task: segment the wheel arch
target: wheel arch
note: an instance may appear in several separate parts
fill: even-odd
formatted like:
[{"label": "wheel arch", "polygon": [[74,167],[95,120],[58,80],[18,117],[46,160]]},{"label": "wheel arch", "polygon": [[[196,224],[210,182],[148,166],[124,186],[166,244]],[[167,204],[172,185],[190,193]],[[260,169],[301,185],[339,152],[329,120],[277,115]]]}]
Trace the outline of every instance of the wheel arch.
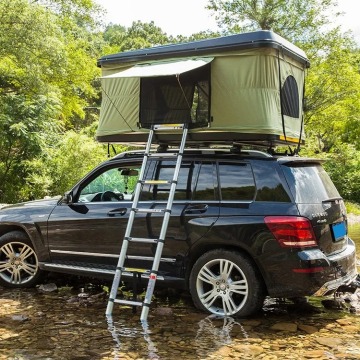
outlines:
[{"label": "wheel arch", "polygon": [[21,224],[14,224],[8,223],[10,224],[1,224],[0,229],[0,237],[6,234],[13,232],[17,232],[21,233],[26,236],[29,241],[33,247],[38,257],[39,261],[45,260],[49,258],[48,252],[46,251],[44,246],[45,242],[37,228],[35,226],[33,230],[29,229]]},{"label": "wheel arch", "polygon": [[193,248],[189,254],[188,265],[187,263],[185,276],[186,282],[186,287],[189,288],[189,280],[191,271],[197,259],[205,253],[210,251],[215,250],[221,249],[226,250],[233,252],[239,252],[249,260],[252,264],[255,270],[259,275],[263,283],[263,286],[267,294],[268,292],[267,287],[264,275],[261,267],[255,260],[249,251],[243,247],[232,244],[226,244],[222,242],[217,242],[215,243],[203,244]]},{"label": "wheel arch", "polygon": [[0,237],[8,233],[18,231],[16,232],[20,232],[27,236],[29,240],[33,243],[33,241],[31,241],[31,238],[25,228],[19,225],[11,224],[0,225]]}]

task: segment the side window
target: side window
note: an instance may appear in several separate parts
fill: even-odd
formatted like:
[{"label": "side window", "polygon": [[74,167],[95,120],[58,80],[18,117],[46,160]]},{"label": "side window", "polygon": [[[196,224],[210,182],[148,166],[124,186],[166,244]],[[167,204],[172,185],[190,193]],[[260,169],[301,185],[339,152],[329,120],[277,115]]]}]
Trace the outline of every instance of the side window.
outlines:
[{"label": "side window", "polygon": [[193,177],[193,187],[195,190],[193,193],[193,200],[200,200],[198,201],[207,200],[214,200],[218,199],[217,192],[217,188],[215,167],[215,163],[196,163],[196,171]]},{"label": "side window", "polygon": [[[191,162],[183,162],[179,174],[174,200],[191,200],[193,188],[191,180],[194,169],[194,164]],[[167,201],[169,195],[171,184],[169,183],[164,184],[158,183],[156,184],[149,184],[143,185],[143,190],[140,197],[140,201],[153,200],[162,200]],[[163,180],[170,181],[173,179],[176,163],[175,159],[174,161],[158,161],[154,172],[149,171],[146,177],[147,180]]]},{"label": "side window", "polygon": [[[267,201],[286,202],[290,202],[291,200],[283,185],[279,175],[274,166],[273,162],[269,162],[257,161],[253,168],[255,176],[257,189],[256,201]],[[271,174],[271,176],[268,175]]]},{"label": "side window", "polygon": [[117,166],[106,170],[99,174],[84,186],[81,190],[79,197],[79,202],[115,201],[131,200],[133,192],[135,188],[139,174],[141,165],[139,164],[121,167]]},{"label": "side window", "polygon": [[249,163],[227,163],[219,163],[219,172],[221,195],[221,200],[232,200],[249,201],[254,199],[256,190],[255,185],[252,169]]}]

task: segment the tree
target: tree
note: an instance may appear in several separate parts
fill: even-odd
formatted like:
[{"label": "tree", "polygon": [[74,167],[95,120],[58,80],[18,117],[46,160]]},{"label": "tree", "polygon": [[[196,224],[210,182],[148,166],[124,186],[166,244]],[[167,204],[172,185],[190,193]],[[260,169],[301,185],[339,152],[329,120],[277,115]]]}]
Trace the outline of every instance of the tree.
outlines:
[{"label": "tree", "polygon": [[72,130],[68,131],[61,136],[60,133],[53,137],[53,145],[47,147],[47,151],[43,153],[39,156],[26,162],[27,173],[25,186],[21,190],[21,197],[26,199],[33,198],[41,198],[45,196],[54,196],[63,194],[67,191],[89,171],[100,162],[106,159],[107,154],[105,145],[97,143],[92,138],[86,134],[87,129],[78,133]]},{"label": "tree", "polygon": [[166,44],[172,41],[173,37],[168,37],[159,27],[155,26],[154,22],[147,23],[143,23],[140,21],[134,21],[131,26],[132,27],[127,28],[120,25],[111,24],[107,26],[103,35],[104,40],[110,45],[106,50],[107,53],[121,52],[126,51],[133,50]]},{"label": "tree", "polygon": [[236,33],[257,30],[271,30],[283,36],[293,42],[310,42],[314,35],[318,35],[323,27],[331,23],[330,16],[335,17],[341,15],[336,10],[337,0],[209,0],[208,9],[213,11],[219,27],[227,32]]},{"label": "tree", "polygon": [[[24,186],[24,180],[29,174],[28,162],[41,154],[46,149],[53,134],[58,134],[68,127],[73,127],[74,119],[84,118],[84,107],[98,95],[92,83],[99,74],[95,59],[96,47],[89,41],[91,37],[87,30],[81,27],[80,16],[68,17],[59,15],[39,2],[30,2],[26,0],[2,0],[0,4],[0,202],[12,202],[19,199],[21,190]],[[72,3],[64,0],[61,4]]]},{"label": "tree", "polygon": [[353,144],[356,148],[360,149],[360,129],[358,126],[360,119],[360,77],[358,64],[359,58],[359,52],[354,49],[354,45],[350,38],[341,35],[337,28],[327,33],[327,42],[322,47],[322,51],[318,51],[316,56],[312,56],[311,66],[306,81],[306,86],[305,127],[308,138],[314,141],[318,151],[329,152],[335,146],[344,142]]}]

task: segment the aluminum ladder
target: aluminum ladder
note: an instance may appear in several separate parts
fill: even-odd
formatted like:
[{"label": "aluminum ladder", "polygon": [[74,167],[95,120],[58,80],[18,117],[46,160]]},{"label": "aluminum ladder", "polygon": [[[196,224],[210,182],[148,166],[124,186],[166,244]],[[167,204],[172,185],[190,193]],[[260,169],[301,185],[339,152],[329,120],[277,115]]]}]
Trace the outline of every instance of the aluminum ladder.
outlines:
[{"label": "aluminum ladder", "polygon": [[[147,320],[152,297],[154,290],[166,235],[171,213],[173,201],[185,147],[188,129],[187,124],[170,124],[168,125],[154,125],[151,127],[138,180],[135,188],[133,201],[118,261],[110,293],[106,311],[106,316],[112,316],[114,303],[118,303],[123,305],[138,306],[142,307],[140,320],[143,322]],[[143,301],[130,300],[117,298],[121,277],[123,273],[133,273],[134,276],[141,273],[135,269],[123,267],[127,256],[128,247],[130,242],[157,243],[156,248],[155,255],[153,259],[152,268],[146,271],[148,275],[148,282],[145,297]],[[173,152],[177,159],[172,180],[145,180],[145,170],[149,157],[154,156],[160,156],[162,154],[151,152],[151,150],[154,134],[159,131],[165,130],[182,130],[182,137],[178,152]],[[148,238],[136,238],[131,236],[134,220],[137,213],[163,213],[163,221],[158,239]],[[138,204],[142,189],[144,184],[170,184],[170,191],[165,209],[144,209],[138,208]]]}]

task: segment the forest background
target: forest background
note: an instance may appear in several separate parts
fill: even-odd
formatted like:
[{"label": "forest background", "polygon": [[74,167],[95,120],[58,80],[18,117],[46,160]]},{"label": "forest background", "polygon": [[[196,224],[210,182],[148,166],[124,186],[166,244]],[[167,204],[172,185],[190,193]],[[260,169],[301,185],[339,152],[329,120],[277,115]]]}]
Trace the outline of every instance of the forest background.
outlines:
[{"label": "forest background", "polygon": [[[351,33],[343,30],[334,19],[341,17],[335,0],[209,0],[207,6],[217,21],[220,31],[214,32],[208,30],[188,36],[169,36],[153,22],[147,23],[135,20],[129,28],[119,24],[104,24],[104,10],[94,0],[0,0],[0,203],[11,203],[49,196],[61,195],[72,187],[83,175],[100,162],[107,158],[107,145],[97,143],[95,137],[101,101],[100,70],[97,66],[97,59],[107,54],[171,43],[197,40],[262,29],[272,30],[294,43],[305,51],[312,65],[306,74],[305,109],[306,144],[302,147],[300,155],[326,158],[325,166],[342,196],[350,202],[360,203],[360,50]],[[116,152],[126,150],[124,146],[116,145]]]}]

